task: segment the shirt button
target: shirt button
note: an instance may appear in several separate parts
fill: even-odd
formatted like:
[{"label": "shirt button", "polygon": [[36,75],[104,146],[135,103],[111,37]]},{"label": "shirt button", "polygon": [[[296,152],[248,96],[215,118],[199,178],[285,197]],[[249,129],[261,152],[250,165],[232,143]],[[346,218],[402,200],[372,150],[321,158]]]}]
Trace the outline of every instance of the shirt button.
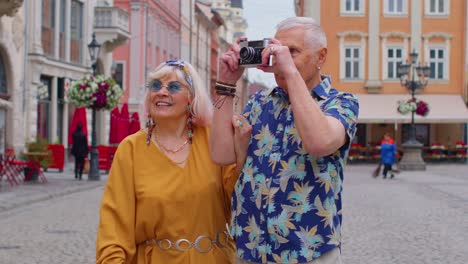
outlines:
[{"label": "shirt button", "polygon": [[263,209],[266,209],[267,208],[267,204],[264,204],[263,207]]}]

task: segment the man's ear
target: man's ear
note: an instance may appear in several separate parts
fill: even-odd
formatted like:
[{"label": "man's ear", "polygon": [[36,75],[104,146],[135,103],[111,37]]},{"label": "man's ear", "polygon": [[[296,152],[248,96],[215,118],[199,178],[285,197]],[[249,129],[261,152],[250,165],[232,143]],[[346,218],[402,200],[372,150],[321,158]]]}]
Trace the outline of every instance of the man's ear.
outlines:
[{"label": "man's ear", "polygon": [[328,52],[327,48],[321,48],[319,52],[318,63],[317,61],[318,65],[318,66],[322,67],[322,66],[326,61],[327,54]]}]

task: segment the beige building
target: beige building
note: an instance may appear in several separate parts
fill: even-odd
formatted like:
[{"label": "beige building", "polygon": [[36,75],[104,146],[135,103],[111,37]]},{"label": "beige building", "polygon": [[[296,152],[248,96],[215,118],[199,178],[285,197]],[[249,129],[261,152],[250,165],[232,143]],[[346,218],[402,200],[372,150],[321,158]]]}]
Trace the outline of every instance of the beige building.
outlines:
[{"label": "beige building", "polygon": [[[66,93],[71,81],[82,78],[86,73],[91,73],[91,63],[87,45],[91,42],[91,36],[95,32],[97,41],[102,45],[98,61],[98,72],[110,76],[112,64],[112,51],[129,38],[128,25],[128,14],[112,6],[112,1],[58,0],[42,0],[40,1],[9,1],[13,6],[1,5],[0,12],[0,149],[11,148],[22,151],[25,143],[39,137],[47,138],[49,142],[62,144],[68,147],[69,120],[71,120],[76,107],[67,100]],[[98,114],[98,144],[105,143],[108,133],[109,113],[101,110]],[[91,133],[91,119],[89,110],[88,117],[88,125]]]},{"label": "beige building", "polygon": [[431,70],[426,87],[416,91],[416,98],[427,102],[431,108],[428,116],[415,118],[417,139],[427,147],[436,142],[452,148],[457,141],[467,141],[468,111],[466,107],[468,96],[466,88],[467,12],[467,1],[439,0],[345,0],[330,1],[310,0],[295,0],[296,15],[314,17],[322,26],[328,38],[328,56],[326,66],[322,69],[323,73],[331,75],[334,86],[340,90],[355,93],[359,97],[360,109],[358,132],[355,142],[365,146],[379,144],[384,132],[388,131],[394,134],[398,144],[404,143],[409,137],[411,115],[402,115],[397,112],[397,101],[411,99],[409,90],[401,84],[397,70],[399,65],[407,62],[412,51],[418,53],[417,63],[429,66]]}]

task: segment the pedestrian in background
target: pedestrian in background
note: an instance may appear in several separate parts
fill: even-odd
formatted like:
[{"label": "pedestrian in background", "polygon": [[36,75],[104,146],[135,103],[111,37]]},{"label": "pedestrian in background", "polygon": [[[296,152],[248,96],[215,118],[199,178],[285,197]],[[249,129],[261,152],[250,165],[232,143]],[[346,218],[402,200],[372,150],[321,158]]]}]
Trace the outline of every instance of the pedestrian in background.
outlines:
[{"label": "pedestrian in background", "polygon": [[[280,22],[275,35],[262,51],[262,65],[256,66],[261,70],[274,73],[277,87],[258,91],[248,102],[243,113],[252,127],[252,136],[248,149],[246,161],[235,187],[232,206],[231,234],[235,237],[237,250],[237,263],[317,263],[336,264],[341,263],[342,189],[345,159],[356,131],[356,123],[358,115],[358,100],[353,94],[340,92],[331,86],[331,77],[321,74],[327,55],[327,43],[325,34],[315,19],[303,17],[293,17]],[[239,65],[240,48],[239,41],[220,57],[219,77],[215,89],[222,103],[216,106],[210,143],[212,159],[219,164],[228,164],[236,161],[233,132],[230,126],[236,84],[245,69]],[[266,66],[271,57],[273,66]]]},{"label": "pedestrian in background", "polygon": [[227,231],[227,223],[230,217],[230,197],[239,173],[236,168],[241,168],[244,163],[251,129],[245,119],[233,121],[229,127],[235,131],[239,165],[218,166],[210,159],[208,143],[209,137],[209,127],[212,120],[212,106],[208,91],[202,84],[199,76],[189,63],[181,61],[167,61],[156,68],[149,76],[145,101],[145,109],[149,113],[146,129],[126,137],[119,146],[115,155],[102,199],[96,249],[96,263],[194,263],[213,264],[234,262],[234,242]]},{"label": "pedestrian in background", "polygon": [[71,153],[74,157],[75,161],[75,179],[77,179],[81,180],[85,163],[85,159],[87,156],[89,152],[87,138],[83,131],[82,130],[83,127],[81,123],[79,123],[75,131],[72,135],[73,142],[72,144]]},{"label": "pedestrian in background", "polygon": [[383,178],[386,179],[387,177],[388,172],[390,172],[390,178],[392,179],[394,178],[394,174],[392,168],[392,167],[395,162],[396,155],[397,151],[396,144],[394,140],[391,136],[389,132],[384,133],[384,137],[381,142],[381,162],[384,166],[383,171]]}]

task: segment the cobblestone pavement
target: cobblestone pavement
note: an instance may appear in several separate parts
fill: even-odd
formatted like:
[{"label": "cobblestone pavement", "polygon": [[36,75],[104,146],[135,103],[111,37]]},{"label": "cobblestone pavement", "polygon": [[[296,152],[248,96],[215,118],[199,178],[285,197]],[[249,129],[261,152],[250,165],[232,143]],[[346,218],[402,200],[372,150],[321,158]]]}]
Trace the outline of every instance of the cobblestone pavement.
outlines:
[{"label": "cobblestone pavement", "polygon": [[371,178],[372,166],[348,166],[345,176],[344,195],[343,253],[344,263],[349,264],[367,263],[378,264],[396,263],[403,264],[468,264],[468,165],[429,165],[427,171],[411,172],[402,172],[396,175],[395,179]]},{"label": "cobblestone pavement", "polygon": [[[346,168],[344,192],[343,257],[345,264],[468,264],[468,236],[468,166],[464,165],[453,165],[429,166],[426,172],[401,172],[392,180],[375,179],[370,176],[373,166],[350,165]],[[0,203],[8,203],[5,195],[18,197],[23,194],[22,202],[12,203],[0,210],[0,264],[45,264],[66,263],[81,264],[94,263],[95,253],[95,241],[99,206],[105,181],[105,177],[100,182],[77,181],[66,175],[48,173],[50,183],[45,185],[38,184],[21,186],[10,190],[0,189]]]}]

